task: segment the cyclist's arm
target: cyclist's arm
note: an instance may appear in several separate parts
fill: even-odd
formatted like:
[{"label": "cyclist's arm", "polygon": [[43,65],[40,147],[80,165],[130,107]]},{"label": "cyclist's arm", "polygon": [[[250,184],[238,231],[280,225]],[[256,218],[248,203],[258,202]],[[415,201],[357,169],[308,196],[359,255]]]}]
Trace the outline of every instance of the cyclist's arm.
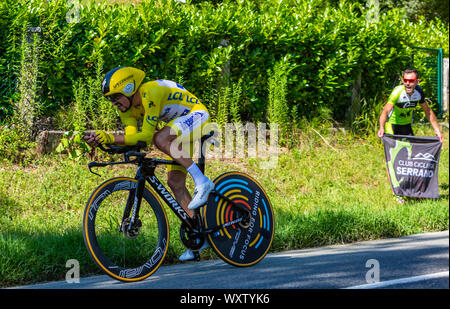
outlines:
[{"label": "cyclist's arm", "polygon": [[396,102],[397,102],[400,95],[404,88],[402,85],[395,87],[393,91],[390,95],[388,99],[387,103],[384,107],[379,120],[379,125],[380,127],[377,135],[381,138],[384,135],[385,131],[385,125],[393,109]]},{"label": "cyclist's arm", "polygon": [[138,133],[138,128],[137,121],[134,117],[128,116],[130,117],[121,117],[122,125],[123,123],[124,127],[125,135],[130,135]]},{"label": "cyclist's arm", "polygon": [[389,115],[394,107],[393,103],[389,102],[384,106],[384,107],[379,119],[379,126],[378,137],[380,137],[380,138],[384,135],[385,131],[385,124],[387,120]]},{"label": "cyclist's arm", "polygon": [[155,123],[157,123],[157,110],[155,109],[150,111],[146,109],[146,113],[144,117],[143,122],[142,130],[140,133],[138,130],[137,120],[133,116],[125,114],[120,114],[122,123],[125,127],[125,135],[114,135],[114,143],[118,145],[136,145],[138,141],[143,141],[150,145],[152,141],[156,126],[157,125],[151,126],[152,122],[146,119],[156,119]]},{"label": "cyclist's arm", "polygon": [[143,122],[142,131],[135,134],[125,135],[123,137],[123,141],[125,145],[134,145],[139,141],[143,141],[147,143],[147,145],[150,145],[153,139],[153,138],[158,120],[158,116],[156,114],[152,113],[146,113],[144,117]]},{"label": "cyclist's arm", "polygon": [[130,135],[134,135],[138,133],[138,128],[137,121],[133,116],[129,115],[126,113],[119,113],[120,115],[121,121],[124,126],[125,135],[114,135],[115,144],[121,145],[125,145],[125,136]]}]

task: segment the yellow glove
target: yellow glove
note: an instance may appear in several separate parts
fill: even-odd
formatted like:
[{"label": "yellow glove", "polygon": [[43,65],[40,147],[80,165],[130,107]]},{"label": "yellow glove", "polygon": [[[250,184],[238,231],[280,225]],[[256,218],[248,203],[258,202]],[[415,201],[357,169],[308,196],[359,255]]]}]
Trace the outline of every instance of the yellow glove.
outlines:
[{"label": "yellow glove", "polygon": [[99,139],[101,144],[113,144],[115,140],[114,135],[112,134],[107,133],[103,131],[96,131],[96,135]]}]

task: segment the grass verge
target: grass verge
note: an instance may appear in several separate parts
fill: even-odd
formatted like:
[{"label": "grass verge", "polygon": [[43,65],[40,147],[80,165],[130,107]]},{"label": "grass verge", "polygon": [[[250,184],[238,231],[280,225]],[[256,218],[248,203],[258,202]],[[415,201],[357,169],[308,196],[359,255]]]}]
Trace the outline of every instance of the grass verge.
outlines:
[{"label": "grass verge", "polygon": [[[280,150],[276,167],[272,169],[260,169],[260,161],[255,159],[216,160],[207,163],[207,175],[212,179],[226,171],[239,170],[254,176],[264,187],[274,205],[276,232],[271,252],[277,251],[407,235],[417,233],[446,230],[449,223],[449,163],[448,130],[444,129],[445,138],[439,169],[440,198],[436,200],[423,200],[409,199],[405,205],[399,205],[393,200],[387,177],[382,146],[378,139],[364,140],[339,133],[325,135],[327,143],[314,132],[304,133],[297,148]],[[82,216],[85,204],[91,193],[102,181],[114,176],[134,176],[135,170],[131,168],[117,168],[101,169],[102,178],[89,174],[85,161],[75,162],[60,156],[48,156],[27,167],[22,167],[2,162],[0,168],[0,286],[4,287],[38,282],[64,279],[67,271],[66,263],[70,258],[80,261],[81,276],[86,276],[101,273],[89,256],[85,248],[81,230]],[[178,256],[185,250],[178,238],[179,223],[175,215],[168,212],[171,229],[171,242],[164,264],[176,263]],[[416,130],[417,135],[433,135],[431,130],[424,128]],[[211,250],[206,250],[202,258],[217,258]],[[157,174],[163,181],[165,172],[162,168]],[[193,190],[193,182],[188,180],[188,188]]]}]

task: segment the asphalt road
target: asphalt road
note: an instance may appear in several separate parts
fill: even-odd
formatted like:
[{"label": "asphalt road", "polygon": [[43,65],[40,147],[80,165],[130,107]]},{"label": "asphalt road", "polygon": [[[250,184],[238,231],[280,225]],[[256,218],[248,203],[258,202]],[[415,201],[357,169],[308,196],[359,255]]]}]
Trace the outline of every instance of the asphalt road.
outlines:
[{"label": "asphalt road", "polygon": [[65,281],[45,283],[15,288],[22,289],[184,289],[312,289],[449,289],[449,231],[421,234],[393,239],[361,242],[350,244],[269,254],[257,265],[247,268],[236,268],[219,260],[195,262],[170,266],[163,266],[154,274],[144,281],[133,283],[122,283],[105,276],[81,278],[79,283],[69,283]]}]

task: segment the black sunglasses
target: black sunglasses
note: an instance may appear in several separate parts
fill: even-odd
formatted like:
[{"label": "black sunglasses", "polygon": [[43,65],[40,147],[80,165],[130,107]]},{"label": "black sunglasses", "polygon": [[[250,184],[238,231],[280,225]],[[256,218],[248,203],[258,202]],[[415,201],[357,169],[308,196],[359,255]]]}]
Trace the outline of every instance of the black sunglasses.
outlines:
[{"label": "black sunglasses", "polygon": [[116,94],[112,94],[105,97],[112,102],[114,102],[118,100],[122,95],[123,94],[117,93]]}]

